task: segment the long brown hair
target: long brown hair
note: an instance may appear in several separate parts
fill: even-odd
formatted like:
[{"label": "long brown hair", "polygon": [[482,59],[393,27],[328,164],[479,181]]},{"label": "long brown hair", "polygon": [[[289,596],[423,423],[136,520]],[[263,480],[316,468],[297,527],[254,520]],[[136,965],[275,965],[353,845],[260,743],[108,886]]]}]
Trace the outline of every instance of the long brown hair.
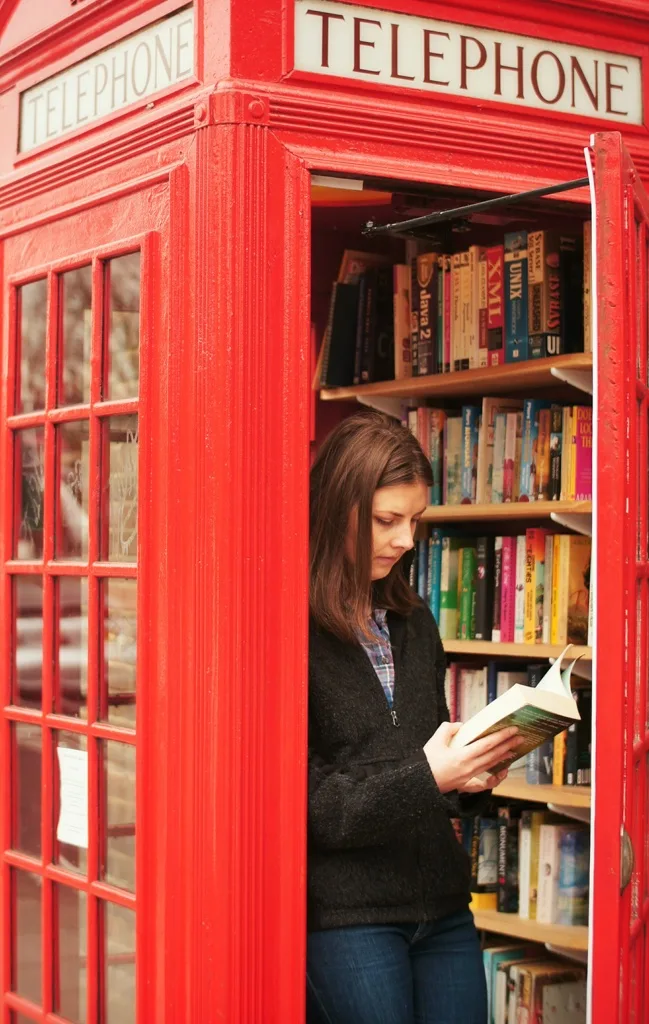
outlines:
[{"label": "long brown hair", "polygon": [[[354,414],[340,423],[325,440],[312,467],[310,478],[310,613],[317,624],[345,641],[356,641],[358,632],[366,632],[368,604],[372,599],[378,606],[408,615],[419,601],[409,584],[400,559],[385,578],[372,583],[372,504],[376,489],[421,481],[429,487],[432,483],[431,467],[417,440],[408,429],[389,416],[376,412]],[[351,517],[355,510],[357,522],[354,562],[346,556],[345,544]]]}]

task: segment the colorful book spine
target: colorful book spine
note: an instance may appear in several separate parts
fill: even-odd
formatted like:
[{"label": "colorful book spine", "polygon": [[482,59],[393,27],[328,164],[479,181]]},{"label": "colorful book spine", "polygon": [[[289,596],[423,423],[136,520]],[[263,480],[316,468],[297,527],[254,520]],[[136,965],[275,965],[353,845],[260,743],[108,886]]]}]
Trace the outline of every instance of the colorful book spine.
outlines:
[{"label": "colorful book spine", "polygon": [[444,295],[444,372],[447,373],[453,369],[451,336],[452,330],[452,291],[451,268],[451,257],[447,255],[443,257]]},{"label": "colorful book spine", "polygon": [[516,537],[503,537],[502,560],[501,593],[500,639],[503,643],[514,642],[515,612],[515,581],[516,559]]},{"label": "colorful book spine", "polygon": [[526,531],[525,539],[526,543],[525,578],[525,611],[524,642],[528,644],[540,643],[542,639],[543,627],[545,547],[546,531],[539,528],[531,528]]},{"label": "colorful book spine", "polygon": [[457,639],[458,614],[458,579],[459,539],[447,536],[443,536],[441,547],[440,596],[440,606],[439,631],[442,639],[451,640]]},{"label": "colorful book spine", "polygon": [[416,265],[417,293],[416,302],[418,310],[418,375],[430,375],[433,371],[433,365],[435,360],[437,314],[435,300],[437,293],[437,263],[438,257],[436,253],[419,254],[416,259]]},{"label": "colorful book spine", "polygon": [[543,613],[542,642],[545,644],[551,644],[552,598],[553,562],[554,535],[547,532],[545,540],[544,569],[543,602]]},{"label": "colorful book spine", "polygon": [[561,489],[560,494],[561,500],[570,500],[571,496],[572,456],[573,449],[572,444],[572,407],[568,406],[564,406],[562,412],[562,435],[561,468]]},{"label": "colorful book spine", "polygon": [[494,581],[494,541],[492,537],[482,536],[476,539],[475,630],[475,640],[490,641],[492,636]]},{"label": "colorful book spine", "polygon": [[447,258],[443,255],[439,255],[438,258],[436,279],[437,283],[436,309],[437,315],[435,361],[435,372],[440,373],[444,373],[444,325],[445,319],[444,296],[445,264]]},{"label": "colorful book spine", "polygon": [[550,459],[550,473],[549,494],[550,500],[559,500],[561,495],[563,422],[562,408],[558,406],[551,406]]},{"label": "colorful book spine", "polygon": [[529,233],[529,306],[528,317],[530,358],[539,358],[558,355],[562,352],[561,337],[562,307],[563,298],[560,259],[561,248],[559,237],[556,232],[545,230]]},{"label": "colorful book spine", "polygon": [[476,495],[478,445],[478,429],[480,410],[477,406],[463,406],[462,411],[462,467],[461,504],[475,503]]},{"label": "colorful book spine", "polygon": [[559,840],[559,871],[555,921],[558,925],[578,925],[583,926],[588,924],[589,895],[590,853],[589,831],[584,828],[574,827],[565,829],[561,832]]},{"label": "colorful book spine", "polygon": [[526,567],[526,535],[518,535],[516,539],[515,590],[515,611],[514,642],[519,643],[524,643],[525,611],[525,589]]},{"label": "colorful book spine", "polygon": [[480,368],[489,366],[488,357],[488,281],[487,250],[482,248],[479,255],[478,272],[478,364]]},{"label": "colorful book spine", "polygon": [[460,560],[458,570],[459,606],[458,639],[463,640],[472,640],[475,636],[475,608],[476,574],[477,563],[475,546],[460,548]]},{"label": "colorful book spine", "polygon": [[471,368],[471,353],[470,349],[471,329],[472,286],[471,275],[470,254],[468,250],[460,254],[460,359],[461,363],[460,369],[465,370]]},{"label": "colorful book spine", "polygon": [[[469,300],[467,332],[467,346],[470,369],[487,366],[486,361],[481,362],[480,337],[480,260],[482,249],[477,245],[471,245],[468,251],[469,273]],[[486,358],[486,347],[484,350]]]},{"label": "colorful book spine", "polygon": [[431,469],[433,477],[433,483],[430,490],[430,505],[441,505],[443,500],[443,473],[444,451],[443,445],[444,425],[446,416],[444,411],[440,409],[430,409],[430,435],[429,448]]},{"label": "colorful book spine", "polygon": [[412,377],[411,324],[410,310],[411,296],[411,279],[410,268],[405,264],[396,264],[393,269],[394,311],[395,374],[395,380]]},{"label": "colorful book spine", "polygon": [[505,362],[523,361],[529,358],[528,325],[528,270],[527,231],[509,233],[505,234],[504,256],[505,278]]},{"label": "colorful book spine", "polygon": [[575,458],[575,480],[574,495],[576,500],[591,500],[592,496],[592,407],[577,406],[575,409],[576,415]]},{"label": "colorful book spine", "polygon": [[533,399],[525,399],[523,406],[523,429],[519,500],[524,501],[531,501],[536,500],[539,459],[539,446],[540,416],[542,408],[547,407],[547,403]]},{"label": "colorful book spine", "polygon": [[430,597],[429,606],[435,620],[439,625],[440,615],[441,573],[442,533],[437,529],[433,529],[429,542],[429,587]]},{"label": "colorful book spine", "polygon": [[550,465],[551,421],[551,408],[540,408],[539,415],[537,472],[536,477],[536,498],[543,501],[550,499]]},{"label": "colorful book spine", "polygon": [[505,360],[504,341],[504,245],[497,245],[486,250],[487,277],[487,332],[488,366],[502,365]]},{"label": "colorful book spine", "polygon": [[516,448],[518,425],[518,416],[516,412],[510,412],[506,414],[506,428],[504,452],[503,473],[503,502],[511,502],[515,500],[515,480]]},{"label": "colorful book spine", "polygon": [[558,786],[563,786],[566,779],[565,768],[566,764],[567,746],[567,732],[563,731],[555,736],[553,742],[552,781],[553,785]]},{"label": "colorful book spine", "polygon": [[462,369],[461,340],[461,253],[455,253],[451,258],[451,269],[450,273],[451,285],[451,350],[452,370],[457,371]]},{"label": "colorful book spine", "polygon": [[495,415],[494,426],[493,457],[491,494],[491,502],[498,504],[504,502],[504,475],[507,428],[507,413],[501,411]]},{"label": "colorful book spine", "polygon": [[462,467],[462,417],[448,417],[445,422],[444,439],[444,504],[456,505],[461,503]]},{"label": "colorful book spine", "polygon": [[494,543],[494,564],[493,587],[493,612],[491,638],[493,643],[499,643],[501,640],[501,616],[502,582],[503,540],[503,536],[496,536]]},{"label": "colorful book spine", "polygon": [[449,713],[449,721],[454,722],[458,720],[457,705],[457,662],[451,662],[446,669],[445,678],[445,695],[447,706]]},{"label": "colorful book spine", "polygon": [[518,857],[519,818],[513,807],[501,806],[498,810],[498,869],[497,910],[502,913],[518,913],[519,905]]}]

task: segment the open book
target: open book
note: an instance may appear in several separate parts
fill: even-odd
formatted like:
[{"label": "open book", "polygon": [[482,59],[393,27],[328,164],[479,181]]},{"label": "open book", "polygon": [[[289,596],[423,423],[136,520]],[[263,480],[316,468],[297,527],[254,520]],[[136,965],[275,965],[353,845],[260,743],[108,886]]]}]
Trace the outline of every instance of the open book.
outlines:
[{"label": "open book", "polygon": [[576,659],[562,673],[561,664],[573,645],[568,645],[557,660],[550,667],[536,687],[516,684],[462,725],[451,741],[451,747],[464,746],[501,729],[516,726],[523,741],[507,759],[490,769],[491,773],[502,770],[527,753],[566,729],[580,718],[576,703],[571,693],[570,678]]}]

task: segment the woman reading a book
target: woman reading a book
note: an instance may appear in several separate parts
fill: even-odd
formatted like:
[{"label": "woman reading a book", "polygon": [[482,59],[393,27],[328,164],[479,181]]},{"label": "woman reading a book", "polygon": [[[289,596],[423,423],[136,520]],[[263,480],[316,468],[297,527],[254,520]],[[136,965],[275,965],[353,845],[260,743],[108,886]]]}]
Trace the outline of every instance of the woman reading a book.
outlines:
[{"label": "woman reading a book", "polygon": [[309,700],[308,925],[307,990],[309,1024],[486,1024],[486,992],[480,945],[469,907],[470,864],[454,833],[450,818],[479,811],[480,794],[496,785],[506,774],[477,778],[512,753],[518,742],[515,730],[502,731],[457,750],[448,746],[458,727],[449,723],[444,691],[445,657],[435,619],[409,586],[404,562],[426,505],[432,472],[423,451],[409,431],[391,418],[375,413],[356,415],[342,422],[325,441],[311,471],[311,526]]}]

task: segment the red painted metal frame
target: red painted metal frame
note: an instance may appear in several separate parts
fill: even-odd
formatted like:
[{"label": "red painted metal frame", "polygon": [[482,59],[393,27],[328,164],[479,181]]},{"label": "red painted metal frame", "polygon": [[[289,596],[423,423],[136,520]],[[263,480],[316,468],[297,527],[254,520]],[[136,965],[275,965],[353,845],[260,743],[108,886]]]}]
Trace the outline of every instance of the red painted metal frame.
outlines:
[{"label": "red painted metal frame", "polygon": [[[307,474],[311,430],[309,296],[309,171],[326,170],[497,190],[527,188],[583,176],[582,147],[591,126],[503,105],[472,107],[445,97],[362,88],[329,80],[288,79],[293,4],[288,0],[236,0],[228,5],[196,4],[199,84],[69,139],[22,162],[0,158],[0,270],[32,268],[30,234],[49,226],[53,247],[76,252],[75,236],[93,229],[92,246],[133,235],[132,218],[152,230],[147,335],[153,340],[141,371],[139,637],[138,776],[138,856],[138,934],[138,1024],[220,1019],[249,1024],[298,1024],[304,1018]],[[606,688],[607,731],[599,740],[594,934],[595,978],[594,1024],[619,1024],[608,937],[620,938],[619,841],[609,823],[621,822],[622,694]],[[15,138],[16,85],[95,40],[98,50],[124,17],[156,16],[155,4],[133,0],[120,6],[100,0],[51,33],[0,59],[0,93],[14,98],[0,112],[9,123],[4,137]],[[538,1],[526,5],[526,30],[533,35],[581,42],[584,13],[592,46],[647,51],[649,15],[639,0],[605,0],[595,12],[586,0]],[[618,643],[621,636],[609,596],[623,592],[621,504],[607,491],[606,623]],[[601,321],[613,415],[620,417],[621,312]],[[497,9],[473,0],[461,9],[465,23],[522,28],[519,0],[502,0]],[[8,847],[7,723],[0,714],[0,853]],[[645,129],[631,129],[627,139],[641,176],[649,179],[649,140]],[[12,371],[7,285],[1,289],[3,387]],[[458,20],[451,5],[402,0],[398,9]],[[5,440],[0,443],[0,500],[8,522],[9,454]],[[7,637],[0,632],[0,699],[6,707]],[[0,579],[0,618],[7,622],[10,566]],[[9,952],[4,931],[0,935],[0,978],[7,979]],[[613,651],[601,669],[602,679],[621,679]],[[622,465],[602,451],[604,469],[613,483]],[[620,267],[609,271],[608,297],[624,278]],[[7,871],[3,872],[0,905],[7,906]],[[0,536],[0,566],[8,560],[5,537]],[[14,267],[22,236],[25,267]],[[28,709],[14,710],[13,720],[31,720]],[[607,195],[617,188],[613,171],[606,178]],[[621,454],[625,433],[610,435]]]}]

